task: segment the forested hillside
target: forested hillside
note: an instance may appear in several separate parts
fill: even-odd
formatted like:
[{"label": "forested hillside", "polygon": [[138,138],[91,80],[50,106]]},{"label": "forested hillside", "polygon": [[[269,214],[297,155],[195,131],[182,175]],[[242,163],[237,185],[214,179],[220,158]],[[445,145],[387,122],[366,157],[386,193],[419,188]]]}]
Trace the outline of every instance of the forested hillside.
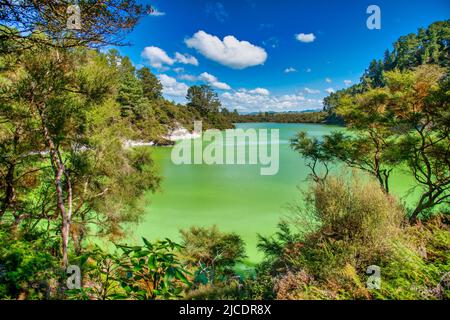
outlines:
[{"label": "forested hillside", "polygon": [[402,71],[411,70],[421,65],[432,64],[440,66],[447,69],[450,68],[450,20],[434,22],[427,28],[420,28],[417,33],[412,33],[408,35],[400,37],[393,45],[392,50],[386,49],[383,60],[377,59],[372,60],[362,77],[360,83],[354,85],[348,88],[332,93],[324,99],[324,109],[328,114],[328,122],[341,122],[342,118],[337,117],[335,110],[341,98],[346,95],[353,95],[364,92],[370,89],[382,87],[386,86],[386,81],[385,72],[395,70]]}]

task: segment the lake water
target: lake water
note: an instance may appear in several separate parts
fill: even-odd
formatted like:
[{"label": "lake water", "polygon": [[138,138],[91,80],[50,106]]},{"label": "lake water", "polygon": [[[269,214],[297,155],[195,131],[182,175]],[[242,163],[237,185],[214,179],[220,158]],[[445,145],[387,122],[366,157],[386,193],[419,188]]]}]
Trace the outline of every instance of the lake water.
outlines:
[{"label": "lake water", "polygon": [[[171,148],[161,147],[152,148],[155,161],[163,180],[161,193],[147,195],[151,201],[146,213],[144,221],[133,231],[136,241],[142,236],[152,240],[167,238],[174,240],[180,240],[179,230],[195,226],[208,226],[217,225],[221,231],[234,232],[240,235],[246,243],[249,260],[253,262],[260,260],[261,254],[256,250],[257,234],[270,235],[276,231],[276,226],[282,216],[288,214],[288,204],[300,201],[300,193],[298,189],[307,187],[306,178],[310,172],[301,156],[290,149],[289,140],[300,130],[307,131],[309,135],[320,137],[334,130],[346,130],[339,127],[314,124],[292,124],[252,123],[248,124],[238,124],[236,128],[279,129],[280,139],[279,149],[280,155],[279,170],[277,174],[272,176],[260,176],[260,165],[174,165],[171,160]],[[404,194],[413,181],[406,175],[398,175],[394,182],[394,193]],[[339,169],[335,168],[334,172],[339,173]]]}]

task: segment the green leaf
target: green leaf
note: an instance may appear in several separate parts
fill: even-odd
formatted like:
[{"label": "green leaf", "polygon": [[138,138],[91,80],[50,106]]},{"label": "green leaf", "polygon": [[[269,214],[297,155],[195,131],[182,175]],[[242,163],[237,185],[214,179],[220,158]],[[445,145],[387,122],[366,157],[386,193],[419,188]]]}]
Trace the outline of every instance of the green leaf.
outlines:
[{"label": "green leaf", "polygon": [[142,237],[143,243],[144,241],[145,246],[151,249],[153,248],[153,245],[144,237]]},{"label": "green leaf", "polygon": [[151,269],[155,269],[157,265],[157,260],[155,256],[153,255],[148,258],[148,267]]}]

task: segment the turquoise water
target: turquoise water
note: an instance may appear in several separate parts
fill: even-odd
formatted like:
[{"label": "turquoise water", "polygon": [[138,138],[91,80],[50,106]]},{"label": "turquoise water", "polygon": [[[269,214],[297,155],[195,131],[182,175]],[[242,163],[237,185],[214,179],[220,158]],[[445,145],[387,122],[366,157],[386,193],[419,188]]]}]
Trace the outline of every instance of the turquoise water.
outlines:
[{"label": "turquoise water", "polygon": [[[179,230],[194,226],[208,226],[217,225],[220,230],[239,234],[247,244],[247,254],[250,261],[256,262],[262,257],[256,248],[258,233],[265,236],[273,234],[281,217],[289,212],[287,206],[291,203],[298,202],[301,196],[298,187],[305,188],[308,184],[305,180],[310,172],[301,156],[289,148],[289,141],[299,130],[305,130],[310,135],[320,137],[334,130],[346,130],[339,127],[314,124],[247,123],[237,125],[238,128],[278,129],[280,136],[279,153],[280,157],[278,174],[271,176],[260,176],[260,167],[256,165],[174,165],[171,160],[171,148],[159,147],[153,149],[153,157],[163,179],[161,192],[148,195],[150,202],[143,222],[139,224],[133,235],[136,240],[143,236],[152,240],[161,239],[167,237],[174,240],[180,240]],[[405,193],[411,181],[407,175],[397,175],[394,192]],[[334,172],[339,174],[339,169],[335,168]]]}]

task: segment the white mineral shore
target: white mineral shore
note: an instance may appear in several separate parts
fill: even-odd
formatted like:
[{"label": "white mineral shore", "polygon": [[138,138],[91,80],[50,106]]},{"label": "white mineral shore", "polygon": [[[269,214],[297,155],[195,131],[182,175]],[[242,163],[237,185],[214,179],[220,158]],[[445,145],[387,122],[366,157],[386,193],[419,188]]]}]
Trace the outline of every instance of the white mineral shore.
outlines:
[{"label": "white mineral shore", "polygon": [[[194,139],[202,137],[199,133],[195,132],[191,132],[186,129],[187,128],[182,127],[178,127],[170,132],[169,134],[162,137],[164,139],[174,142],[181,140],[190,139]],[[153,146],[157,144],[153,141],[131,140],[125,140],[124,143],[124,147],[126,148],[130,148],[140,146]]]},{"label": "white mineral shore", "polygon": [[200,137],[201,136],[199,133],[195,132],[189,132],[186,128],[182,127],[178,127],[178,128],[174,130],[168,135],[164,137],[166,139],[171,141],[175,141],[189,139],[195,139]]},{"label": "white mineral shore", "polygon": [[123,144],[124,146],[124,148],[129,148],[139,146],[153,146],[155,143],[152,141],[149,142],[141,141],[125,140]]}]

